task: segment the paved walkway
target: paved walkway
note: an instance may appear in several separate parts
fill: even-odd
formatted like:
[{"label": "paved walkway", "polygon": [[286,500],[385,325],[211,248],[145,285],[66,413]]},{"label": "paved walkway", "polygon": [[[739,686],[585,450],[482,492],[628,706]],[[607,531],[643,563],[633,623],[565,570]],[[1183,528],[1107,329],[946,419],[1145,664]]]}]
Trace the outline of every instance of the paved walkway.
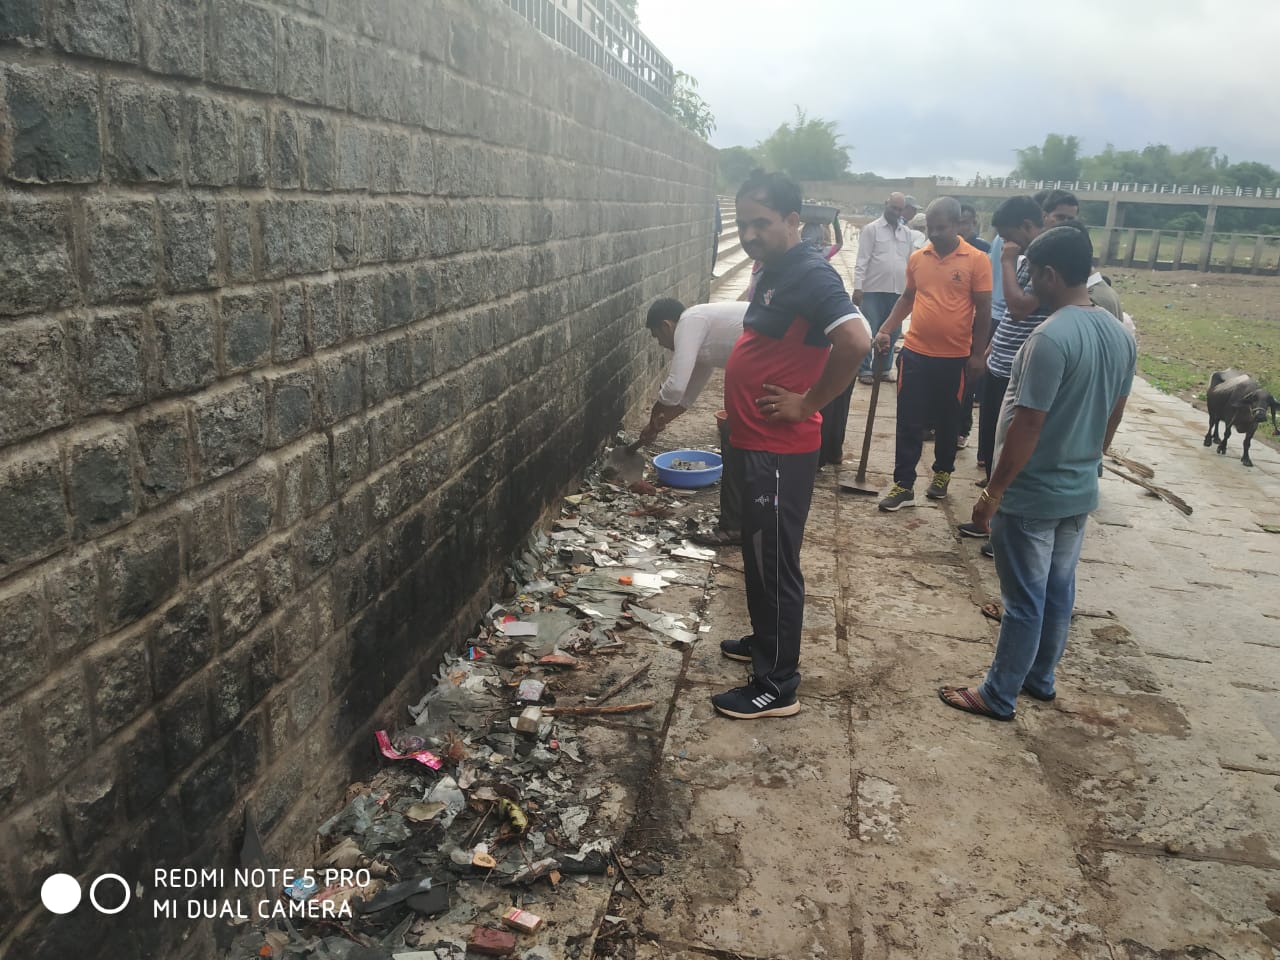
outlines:
[{"label": "paved walkway", "polygon": [[[933,691],[941,683],[979,679],[990,659],[997,628],[978,609],[999,592],[992,564],[953,532],[978,494],[972,447],[962,453],[950,500],[888,515],[877,513],[875,498],[839,493],[835,470],[820,474],[804,554],[808,601],[799,717],[742,724],[713,716],[708,696],[740,680],[740,668],[718,656],[717,641],[747,627],[738,553],[724,550],[703,622],[711,626],[672,679],[674,700],[628,842],[666,854],[666,875],[640,881],[648,903],[614,901],[640,931],[639,958],[1097,958],[1275,958],[1280,954],[1280,538],[1260,525],[1280,523],[1280,455],[1255,444],[1253,470],[1241,466],[1237,442],[1224,458],[1202,447],[1203,415],[1139,381],[1114,448],[1156,469],[1156,481],[1192,504],[1191,517],[1108,473],[1080,565],[1077,609],[1055,704],[1021,703],[1016,723],[1000,724],[947,711]],[[665,438],[671,444],[712,445],[719,394],[715,384]],[[892,463],[893,394],[882,393],[872,449],[872,477],[887,486]],[[856,387],[846,453],[859,451],[869,388]],[[850,280],[852,243],[836,261]]]}]

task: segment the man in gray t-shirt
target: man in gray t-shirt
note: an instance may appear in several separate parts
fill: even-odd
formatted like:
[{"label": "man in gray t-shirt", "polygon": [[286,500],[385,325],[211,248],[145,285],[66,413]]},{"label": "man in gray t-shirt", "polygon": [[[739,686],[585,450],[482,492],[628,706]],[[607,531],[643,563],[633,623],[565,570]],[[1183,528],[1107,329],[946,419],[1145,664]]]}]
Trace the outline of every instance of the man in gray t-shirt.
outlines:
[{"label": "man in gray t-shirt", "polygon": [[1098,505],[1098,465],[1120,422],[1136,365],[1136,346],[1131,335],[1106,311],[1091,304],[1086,285],[1091,269],[1092,250],[1086,231],[1064,225],[1041,233],[1026,250],[1036,295],[1053,313],[1029,335],[1014,359],[998,425],[993,473],[973,510],[972,525],[990,530],[1003,603],[1000,636],[992,664],[980,688],[942,687],[938,693],[945,704],[964,711],[1003,720],[1012,720],[1017,697],[1022,691],[1039,700],[1054,700],[1054,671],[1065,647],[1074,601],[1075,574],[1088,513]]}]

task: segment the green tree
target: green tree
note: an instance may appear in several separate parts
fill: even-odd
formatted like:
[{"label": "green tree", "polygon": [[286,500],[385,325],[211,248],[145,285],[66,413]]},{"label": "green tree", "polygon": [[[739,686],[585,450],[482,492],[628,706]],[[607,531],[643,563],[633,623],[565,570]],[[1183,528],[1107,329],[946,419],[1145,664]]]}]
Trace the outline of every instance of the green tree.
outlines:
[{"label": "green tree", "polygon": [[835,122],[816,118],[810,119],[797,105],[795,123],[783,123],[765,140],[757,146],[756,151],[767,167],[785,172],[797,180],[830,180],[842,178],[848,170],[850,147],[841,145]]},{"label": "green tree", "polygon": [[721,187],[736,189],[749,175],[752,170],[761,165],[761,161],[751,149],[740,145],[719,149],[717,158],[718,176]]},{"label": "green tree", "polygon": [[1050,180],[1075,181],[1081,176],[1080,139],[1075,135],[1066,136],[1050,132],[1041,146],[1031,146],[1016,150],[1018,165],[1011,176],[1032,180]]},{"label": "green tree", "polygon": [[638,24],[638,15],[637,6],[638,0],[612,0],[632,22]]},{"label": "green tree", "polygon": [[698,84],[696,78],[677,70],[669,104],[669,113],[683,126],[706,141],[716,126],[715,118],[704,99],[697,92]]}]

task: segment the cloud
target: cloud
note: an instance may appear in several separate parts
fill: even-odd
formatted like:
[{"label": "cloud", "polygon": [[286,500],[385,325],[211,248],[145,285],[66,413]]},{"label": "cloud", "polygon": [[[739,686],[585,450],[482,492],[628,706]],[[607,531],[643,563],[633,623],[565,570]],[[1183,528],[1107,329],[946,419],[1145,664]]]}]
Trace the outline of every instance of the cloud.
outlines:
[{"label": "cloud", "polygon": [[712,139],[717,146],[756,143],[793,116],[797,104],[812,115],[836,121],[846,143],[853,147],[851,167],[884,175],[1006,173],[1017,163],[1013,149],[1042,141],[1047,132],[1081,135],[1086,153],[1098,152],[1109,142],[1126,149],[1161,141],[1179,149],[1212,144],[1236,160],[1257,160],[1280,167],[1280,126],[1272,122],[1265,106],[1280,87],[1280,62],[1273,45],[1280,32],[1280,4],[1272,0],[1082,0],[1066,7],[1024,3],[973,5],[944,0],[917,0],[909,4],[813,0],[785,6],[771,0],[639,0],[640,27],[678,67],[696,77],[719,125]]}]

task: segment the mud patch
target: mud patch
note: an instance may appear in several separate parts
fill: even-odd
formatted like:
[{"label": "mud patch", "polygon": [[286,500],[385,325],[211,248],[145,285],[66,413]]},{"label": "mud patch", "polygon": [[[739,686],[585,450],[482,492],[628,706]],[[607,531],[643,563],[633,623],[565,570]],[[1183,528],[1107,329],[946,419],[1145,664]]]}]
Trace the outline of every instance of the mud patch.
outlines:
[{"label": "mud patch", "polygon": [[896,843],[900,838],[899,826],[903,819],[903,804],[897,787],[891,782],[874,776],[862,775],[858,780],[856,791],[856,814],[858,837],[862,842]]},{"label": "mud patch", "polygon": [[1134,694],[1122,697],[1099,694],[1089,694],[1076,699],[1070,707],[1061,706],[1060,711],[1087,725],[1114,731],[1121,736],[1138,733],[1184,739],[1190,736],[1190,724],[1178,704],[1165,698],[1148,694]]}]

